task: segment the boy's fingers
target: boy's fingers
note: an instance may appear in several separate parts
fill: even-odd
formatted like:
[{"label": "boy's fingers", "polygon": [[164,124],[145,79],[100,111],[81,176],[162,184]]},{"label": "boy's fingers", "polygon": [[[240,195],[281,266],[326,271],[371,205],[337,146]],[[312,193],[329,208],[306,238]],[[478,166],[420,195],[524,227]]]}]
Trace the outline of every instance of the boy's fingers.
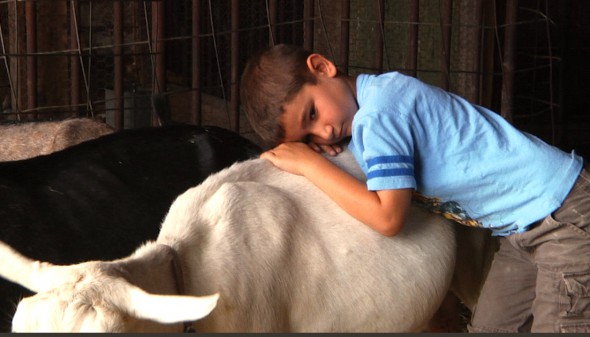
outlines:
[{"label": "boy's fingers", "polygon": [[339,144],[335,144],[334,146],[333,144],[333,148],[337,153],[341,153],[343,149],[341,145]]},{"label": "boy's fingers", "polygon": [[309,147],[310,147],[317,152],[322,152],[322,148],[316,144],[314,143],[308,143]]},{"label": "boy's fingers", "polygon": [[330,155],[334,156],[341,152],[342,150],[342,148],[338,145],[324,145],[322,146],[321,147],[323,152],[325,152],[329,154]]},{"label": "boy's fingers", "polygon": [[275,152],[274,154],[273,150],[271,150],[263,152],[260,156],[260,158],[264,159],[268,159],[272,156],[275,156]]},{"label": "boy's fingers", "polygon": [[319,153],[323,153],[324,152],[329,154],[330,155],[334,156],[343,151],[341,146],[336,144],[332,145],[319,145],[315,143],[308,143],[308,146],[314,150]]}]

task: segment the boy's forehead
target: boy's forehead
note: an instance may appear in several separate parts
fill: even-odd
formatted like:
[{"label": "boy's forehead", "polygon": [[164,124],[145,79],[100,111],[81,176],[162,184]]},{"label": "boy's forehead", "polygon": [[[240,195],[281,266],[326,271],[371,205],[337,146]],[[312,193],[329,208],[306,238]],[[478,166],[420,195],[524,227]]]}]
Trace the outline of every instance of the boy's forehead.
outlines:
[{"label": "boy's forehead", "polygon": [[301,121],[302,120],[298,117],[302,114],[297,114],[292,111],[294,110],[284,109],[280,122],[284,130],[285,134],[284,140],[282,140],[286,142],[291,141],[301,141],[304,137],[304,130]]},{"label": "boy's forehead", "polygon": [[301,141],[306,135],[306,119],[308,107],[311,102],[305,85],[291,100],[283,105],[283,111],[280,122],[285,130],[285,137],[284,141]]}]

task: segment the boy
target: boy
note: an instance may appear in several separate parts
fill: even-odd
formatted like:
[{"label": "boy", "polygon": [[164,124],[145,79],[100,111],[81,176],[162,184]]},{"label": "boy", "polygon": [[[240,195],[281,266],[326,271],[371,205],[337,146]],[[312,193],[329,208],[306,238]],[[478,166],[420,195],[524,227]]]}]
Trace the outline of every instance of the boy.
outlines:
[{"label": "boy", "polygon": [[[395,72],[379,75],[348,76],[339,72],[329,59],[294,46],[277,45],[253,57],[243,71],[241,96],[242,106],[252,126],[263,140],[275,147],[261,156],[283,170],[306,177],[352,216],[384,235],[394,236],[402,229],[414,191],[433,210],[467,225],[489,228],[501,241],[469,328],[471,332],[518,332],[522,331],[575,332],[590,331],[590,174],[584,169],[582,157],[563,152],[526,133],[517,130],[498,115],[448,92]],[[366,185],[334,166],[318,152],[325,151],[333,155],[341,151],[339,143],[351,136],[348,146],[367,176]]]}]

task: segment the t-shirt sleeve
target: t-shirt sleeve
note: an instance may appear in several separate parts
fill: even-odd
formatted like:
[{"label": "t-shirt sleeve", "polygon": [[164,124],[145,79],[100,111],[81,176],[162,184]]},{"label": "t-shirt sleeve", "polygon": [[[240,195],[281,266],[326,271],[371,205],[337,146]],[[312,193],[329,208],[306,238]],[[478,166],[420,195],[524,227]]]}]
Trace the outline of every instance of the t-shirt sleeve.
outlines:
[{"label": "t-shirt sleeve", "polygon": [[399,119],[396,121],[382,113],[375,113],[356,120],[353,129],[353,142],[355,146],[355,155],[363,168],[367,177],[367,186],[369,190],[380,190],[410,188],[416,188],[414,165],[414,150],[411,130],[406,120],[399,120],[406,118],[401,116],[394,116]]}]

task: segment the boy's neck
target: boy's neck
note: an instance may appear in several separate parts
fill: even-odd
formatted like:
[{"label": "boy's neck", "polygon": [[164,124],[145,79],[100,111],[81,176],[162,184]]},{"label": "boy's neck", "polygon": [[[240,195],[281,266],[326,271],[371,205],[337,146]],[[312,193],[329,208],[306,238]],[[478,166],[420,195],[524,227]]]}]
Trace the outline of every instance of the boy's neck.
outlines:
[{"label": "boy's neck", "polygon": [[354,76],[344,74],[343,73],[342,78],[347,84],[350,88],[354,96],[355,100],[357,100],[357,92],[356,87],[357,89],[356,83],[357,77],[356,75]]}]

